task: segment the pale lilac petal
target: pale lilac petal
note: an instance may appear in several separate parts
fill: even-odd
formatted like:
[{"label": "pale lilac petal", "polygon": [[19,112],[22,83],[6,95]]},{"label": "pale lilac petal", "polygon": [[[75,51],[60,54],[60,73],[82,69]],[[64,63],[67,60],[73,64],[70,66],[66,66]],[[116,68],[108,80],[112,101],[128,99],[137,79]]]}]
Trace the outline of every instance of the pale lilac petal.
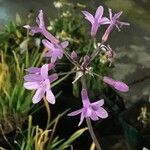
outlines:
[{"label": "pale lilac petal", "polygon": [[43,88],[39,88],[36,92],[32,99],[32,101],[35,105],[37,103],[44,97],[45,91]]},{"label": "pale lilac petal", "polygon": [[99,107],[104,105],[104,99],[102,99],[98,101],[92,103],[91,106],[98,106]]},{"label": "pale lilac petal", "polygon": [[45,39],[42,40],[43,45],[49,49],[49,50],[53,50],[54,49],[54,45],[47,40]]},{"label": "pale lilac petal", "polygon": [[51,63],[55,63],[57,59],[57,56],[52,56],[51,59]]},{"label": "pale lilac petal", "polygon": [[44,79],[48,79],[48,64],[44,64],[41,68],[41,75]]},{"label": "pale lilac petal", "polygon": [[112,10],[110,8],[108,9],[109,13],[110,21],[112,18]]},{"label": "pale lilac petal", "polygon": [[122,15],[122,13],[124,12],[121,11],[119,12],[113,15],[115,16],[112,18],[117,19]]},{"label": "pale lilac petal", "polygon": [[75,116],[81,113],[82,111],[82,109],[81,109],[74,111],[66,115],[71,116]]},{"label": "pale lilac petal", "polygon": [[92,113],[92,109],[89,107],[86,108],[86,107],[83,108],[84,116],[86,117],[90,117]]},{"label": "pale lilac petal", "polygon": [[40,73],[40,69],[42,68],[35,67],[31,67],[26,69],[27,72],[32,74],[36,73]]},{"label": "pale lilac petal", "polygon": [[79,127],[83,122],[85,117],[82,111],[80,118],[80,121],[78,125]]},{"label": "pale lilac petal", "polygon": [[90,22],[91,22],[92,25],[94,23],[94,19],[93,15],[86,11],[82,11],[82,12],[85,16],[85,20],[86,19]]},{"label": "pale lilac petal", "polygon": [[58,79],[58,75],[56,73],[54,74],[53,74],[49,76],[48,77],[50,81],[50,83],[51,83]]},{"label": "pale lilac petal", "polygon": [[99,119],[96,113],[94,112],[96,111],[93,111],[90,117],[93,121],[99,120]]},{"label": "pale lilac petal", "polygon": [[36,81],[40,82],[42,79],[41,75],[35,74],[29,74],[24,76],[24,80],[27,82],[36,82]]},{"label": "pale lilac petal", "polygon": [[123,92],[127,92],[129,89],[129,87],[124,83],[120,81],[116,81],[113,86],[113,87],[119,91]]},{"label": "pale lilac petal", "polygon": [[45,26],[43,16],[43,11],[41,9],[39,12],[38,18],[37,16],[36,21],[40,28],[45,28]]},{"label": "pale lilac petal", "polygon": [[98,21],[98,23],[103,24],[110,24],[110,20],[108,18],[104,17],[102,18]]},{"label": "pale lilac petal", "polygon": [[50,42],[54,44],[58,44],[59,42],[60,41],[56,38],[49,32],[45,29],[44,29],[42,30],[41,31],[41,32]]},{"label": "pale lilac petal", "polygon": [[103,8],[102,6],[99,6],[96,11],[95,15],[95,19],[99,20],[102,16],[103,14],[104,9]]},{"label": "pale lilac petal", "polygon": [[55,97],[51,90],[50,89],[46,91],[46,98],[49,103],[54,104],[55,104]]},{"label": "pale lilac petal", "polygon": [[63,56],[63,51],[62,50],[58,50],[58,57],[60,60]]},{"label": "pale lilac petal", "polygon": [[95,110],[96,115],[101,118],[103,119],[108,117],[108,113],[107,112],[104,108],[100,107],[96,112]]},{"label": "pale lilac petal", "polygon": [[45,90],[51,89],[50,88],[50,80],[49,79],[45,79],[43,83],[44,84],[43,88],[45,88]]},{"label": "pale lilac petal", "polygon": [[69,42],[67,41],[65,41],[61,43],[62,48],[66,48],[69,44]]},{"label": "pale lilac petal", "polygon": [[29,90],[34,90],[39,88],[40,86],[41,85],[37,82],[25,82],[24,85],[25,88]]},{"label": "pale lilac petal", "polygon": [[120,22],[119,20],[119,26],[121,27],[125,25],[125,26],[129,26],[131,24],[127,22]]}]

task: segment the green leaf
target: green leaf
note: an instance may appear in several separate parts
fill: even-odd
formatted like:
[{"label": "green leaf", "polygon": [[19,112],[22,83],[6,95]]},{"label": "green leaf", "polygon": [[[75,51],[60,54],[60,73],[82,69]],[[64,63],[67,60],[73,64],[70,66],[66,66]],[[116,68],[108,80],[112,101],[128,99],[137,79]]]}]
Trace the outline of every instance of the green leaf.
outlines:
[{"label": "green leaf", "polygon": [[72,143],[80,136],[89,128],[83,128],[81,129],[80,129],[74,133],[74,134],[70,136],[68,140],[66,141],[58,148],[59,150],[63,150],[69,147],[71,144]]}]

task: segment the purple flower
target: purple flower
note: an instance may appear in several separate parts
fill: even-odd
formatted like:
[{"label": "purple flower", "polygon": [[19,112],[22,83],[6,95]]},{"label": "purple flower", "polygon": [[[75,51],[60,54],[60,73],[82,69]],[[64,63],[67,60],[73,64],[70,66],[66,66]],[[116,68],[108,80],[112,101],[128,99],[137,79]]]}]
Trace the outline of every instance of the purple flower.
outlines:
[{"label": "purple flower", "polygon": [[100,118],[102,118],[103,119],[108,117],[108,113],[107,112],[104,108],[100,107],[104,104],[104,100],[102,99],[96,102],[92,103],[90,103],[90,101],[88,97],[86,89],[82,89],[81,94],[82,98],[83,108],[68,114],[68,116],[74,116],[80,114],[81,114],[80,121],[78,126],[80,126],[82,123],[84,119],[85,118],[89,117],[93,120],[95,121],[99,119]]},{"label": "purple flower", "polygon": [[123,22],[119,21],[119,17],[122,15],[122,11],[121,11],[118,13],[114,14],[114,16],[112,16],[112,11],[113,10],[109,9],[109,13],[110,23],[108,24],[110,24],[104,34],[102,38],[102,41],[105,42],[107,41],[109,35],[114,27],[115,25],[117,28],[119,32],[120,30],[120,28],[124,25],[125,25],[129,26],[130,24],[126,22]]},{"label": "purple flower", "polygon": [[63,56],[64,50],[68,45],[68,41],[63,42],[59,44],[54,44],[45,39],[43,39],[42,42],[44,46],[48,48],[48,51],[45,55],[45,57],[51,57],[51,63],[56,63],[54,62],[58,59],[61,59]]},{"label": "purple flower", "polygon": [[32,101],[34,104],[39,102],[45,95],[46,92],[46,98],[49,103],[54,104],[55,102],[55,97],[52,92],[50,88],[50,84],[58,78],[57,74],[53,74],[49,76],[48,77],[49,64],[44,64],[40,69],[40,73],[39,70],[35,73],[33,70],[36,68],[29,69],[29,72],[34,72],[34,74],[29,74],[25,76],[24,75],[25,84],[24,82],[24,87],[29,90],[36,90],[35,94],[32,99]]},{"label": "purple flower", "polygon": [[50,33],[46,30],[44,21],[43,16],[43,11],[41,10],[40,9],[38,17],[36,18],[36,22],[38,26],[34,26],[32,27],[28,25],[23,26],[28,29],[31,36],[32,34],[32,36],[36,33],[41,33],[42,34],[49,40],[53,43],[59,43],[59,40],[57,39]]},{"label": "purple flower", "polygon": [[82,11],[82,12],[85,16],[85,20],[86,19],[92,24],[91,31],[91,36],[94,37],[95,37],[96,34],[98,29],[100,26],[100,25],[109,24],[110,22],[108,18],[104,17],[102,17],[103,13],[104,10],[102,6],[99,6],[96,11],[95,16],[94,16],[90,13],[86,11]]},{"label": "purple flower", "polygon": [[103,79],[103,81],[113,87],[117,90],[122,92],[126,92],[130,89],[129,88],[126,84],[121,81],[115,80],[111,78],[104,76]]}]

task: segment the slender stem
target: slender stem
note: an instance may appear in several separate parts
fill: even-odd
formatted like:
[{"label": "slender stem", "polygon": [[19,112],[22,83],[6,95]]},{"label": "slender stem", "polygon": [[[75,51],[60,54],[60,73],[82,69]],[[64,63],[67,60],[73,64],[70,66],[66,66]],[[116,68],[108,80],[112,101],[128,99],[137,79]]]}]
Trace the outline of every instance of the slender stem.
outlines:
[{"label": "slender stem", "polygon": [[102,150],[102,149],[95,135],[91,122],[90,118],[88,118],[90,117],[86,118],[86,121],[90,134],[93,141],[94,142],[97,149],[98,150]]},{"label": "slender stem", "polygon": [[46,97],[44,97],[44,101],[47,113],[47,121],[46,130],[48,128],[50,121],[50,116],[51,112],[50,114],[50,108],[48,103],[46,99]]},{"label": "slender stem", "polygon": [[93,52],[89,61],[87,65],[88,66],[91,62],[99,53],[101,49],[101,47],[103,43],[101,41],[101,43]]},{"label": "slender stem", "polygon": [[58,76],[67,75],[67,74],[76,73],[78,71],[73,71],[75,70],[71,71],[61,73],[58,73]]},{"label": "slender stem", "polygon": [[[91,122],[89,117],[87,117],[86,120],[89,131],[90,134],[93,141],[94,142],[97,149],[98,150],[102,150],[100,145],[95,135]],[[81,78],[82,88],[87,89],[85,78],[84,74]]]}]

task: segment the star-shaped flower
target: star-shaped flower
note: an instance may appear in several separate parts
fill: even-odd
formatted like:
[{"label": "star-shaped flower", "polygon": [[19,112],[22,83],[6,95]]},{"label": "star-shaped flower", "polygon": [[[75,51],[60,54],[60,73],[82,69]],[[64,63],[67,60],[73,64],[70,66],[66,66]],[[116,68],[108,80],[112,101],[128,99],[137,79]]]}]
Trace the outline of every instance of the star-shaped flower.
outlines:
[{"label": "star-shaped flower", "polygon": [[95,121],[99,119],[100,118],[102,118],[103,119],[108,117],[108,113],[107,112],[104,108],[100,107],[104,104],[104,100],[102,99],[93,103],[90,103],[90,101],[88,97],[87,91],[86,89],[82,89],[81,94],[82,98],[83,108],[82,108],[78,110],[68,114],[68,116],[74,116],[80,114],[81,114],[80,121],[78,126],[80,126],[84,120],[84,118],[88,118],[88,117]]},{"label": "star-shaped flower", "polygon": [[56,38],[50,33],[46,30],[43,16],[43,11],[41,10],[40,9],[38,17],[36,18],[36,22],[38,26],[34,26],[32,27],[28,25],[23,26],[28,29],[31,36],[32,34],[32,36],[36,33],[40,33],[46,37],[47,39],[53,43],[59,43],[59,40]]},{"label": "star-shaped flower", "polygon": [[129,26],[130,24],[126,22],[123,22],[119,21],[119,19],[123,12],[121,11],[117,13],[115,13],[113,17],[112,12],[112,11],[113,10],[109,9],[109,15],[110,23],[108,24],[110,24],[104,34],[102,38],[102,41],[105,42],[107,41],[109,35],[114,27],[117,27],[118,31],[120,31],[120,28],[124,25]]},{"label": "star-shaped flower", "polygon": [[59,44],[54,44],[50,42],[46,39],[43,39],[42,42],[44,46],[48,48],[48,52],[43,56],[47,57],[51,57],[51,63],[56,63],[54,62],[58,59],[61,59],[62,58],[64,53],[64,49],[68,46],[68,41],[63,42]]},{"label": "star-shaped flower", "polygon": [[[32,100],[34,104],[39,102],[45,95],[46,92],[46,98],[49,103],[54,104],[55,102],[55,97],[52,92],[51,89],[50,84],[58,78],[57,74],[53,74],[49,76],[48,75],[49,66],[48,64],[44,64],[40,69],[36,70],[38,72],[31,74],[27,74],[29,75],[24,76],[25,84],[24,82],[24,87],[29,90],[36,90],[35,94],[32,99]],[[30,70],[31,72],[31,69]]]},{"label": "star-shaped flower", "polygon": [[86,18],[91,24],[92,25],[91,30],[91,36],[94,37],[95,37],[99,27],[101,26],[99,25],[109,24],[110,22],[108,18],[104,17],[102,17],[103,15],[104,10],[102,6],[99,6],[96,11],[95,16],[94,16],[90,13],[86,11],[82,11],[82,12],[85,16],[85,20]]}]

